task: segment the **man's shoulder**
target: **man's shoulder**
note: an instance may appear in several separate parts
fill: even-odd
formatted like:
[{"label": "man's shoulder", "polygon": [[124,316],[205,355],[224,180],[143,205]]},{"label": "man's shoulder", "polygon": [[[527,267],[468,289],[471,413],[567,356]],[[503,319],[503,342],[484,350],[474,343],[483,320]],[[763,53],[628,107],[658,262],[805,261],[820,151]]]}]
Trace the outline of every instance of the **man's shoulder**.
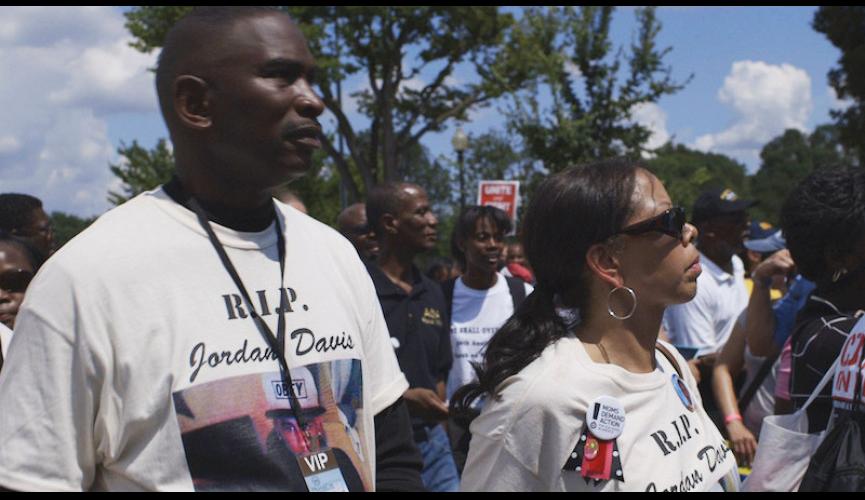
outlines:
[{"label": "man's shoulder", "polygon": [[65,266],[76,268],[86,267],[90,264],[102,269],[115,259],[129,260],[130,255],[146,254],[146,247],[142,248],[143,243],[151,247],[160,240],[150,233],[149,228],[158,223],[161,215],[153,205],[148,192],[137,196],[123,204],[112,209],[99,216],[95,221],[64,245],[44,265]]},{"label": "man's shoulder", "polygon": [[[275,204],[285,220],[287,236],[290,236],[293,228],[301,228],[309,236],[325,240],[341,251],[345,249],[345,244],[351,245],[346,238],[335,229],[308,215],[303,213],[298,210],[275,199],[274,200]],[[323,252],[332,248],[329,245],[328,248],[322,248]]]}]

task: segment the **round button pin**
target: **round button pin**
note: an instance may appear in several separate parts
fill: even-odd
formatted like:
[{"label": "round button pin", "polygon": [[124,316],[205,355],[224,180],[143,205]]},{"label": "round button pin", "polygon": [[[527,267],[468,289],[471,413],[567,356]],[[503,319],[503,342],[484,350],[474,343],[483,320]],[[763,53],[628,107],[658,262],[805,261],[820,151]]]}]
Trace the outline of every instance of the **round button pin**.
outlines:
[{"label": "round button pin", "polygon": [[620,401],[613,397],[605,395],[597,397],[589,406],[586,417],[590,431],[595,438],[602,440],[611,440],[616,438],[622,434],[625,421],[625,412],[624,407]]}]

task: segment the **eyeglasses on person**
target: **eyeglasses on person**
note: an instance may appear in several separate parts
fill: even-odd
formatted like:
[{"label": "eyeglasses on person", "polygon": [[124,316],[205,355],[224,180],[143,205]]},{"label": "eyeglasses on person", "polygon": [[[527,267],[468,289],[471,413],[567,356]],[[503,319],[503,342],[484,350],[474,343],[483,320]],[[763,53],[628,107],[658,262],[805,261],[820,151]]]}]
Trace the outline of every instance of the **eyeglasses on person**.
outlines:
[{"label": "eyeglasses on person", "polygon": [[649,219],[633,224],[622,229],[616,234],[623,234],[638,235],[654,231],[663,233],[681,241],[686,221],[685,210],[681,207],[673,207],[658,215]]},{"label": "eyeglasses on person", "polygon": [[34,275],[31,271],[20,269],[13,269],[0,272],[0,289],[13,293],[17,292],[22,293],[24,292],[32,279]]}]

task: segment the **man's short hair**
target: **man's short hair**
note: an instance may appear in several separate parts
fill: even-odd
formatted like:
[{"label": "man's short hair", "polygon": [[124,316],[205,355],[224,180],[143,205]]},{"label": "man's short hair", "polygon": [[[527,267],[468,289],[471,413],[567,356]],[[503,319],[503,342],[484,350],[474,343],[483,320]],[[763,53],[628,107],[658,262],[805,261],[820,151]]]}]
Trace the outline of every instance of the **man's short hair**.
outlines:
[{"label": "man's short hair", "polygon": [[403,190],[408,187],[415,187],[421,190],[420,186],[411,183],[403,182],[388,182],[377,185],[370,189],[366,205],[366,213],[368,223],[376,234],[376,237],[380,239],[384,234],[380,219],[385,214],[390,214],[395,216],[400,212],[405,195]]},{"label": "man's short hair", "polygon": [[[358,202],[348,206],[337,215],[336,222],[339,232],[346,235],[358,229],[350,224],[350,219],[352,214],[356,212],[363,215],[366,220],[366,205],[362,202]],[[369,228],[369,222],[365,225]]]},{"label": "man's short hair", "polygon": [[34,211],[42,208],[42,201],[31,195],[15,193],[5,193],[0,195],[0,229],[9,232],[22,229],[30,223]]},{"label": "man's short hair", "polygon": [[182,69],[178,67],[183,55],[209,42],[201,39],[202,28],[206,27],[212,32],[218,29],[228,29],[238,20],[266,14],[285,13],[273,7],[253,6],[212,6],[210,7],[195,7],[172,26],[166,35],[165,40],[157,61],[155,82],[160,108],[166,123],[170,123],[170,118],[173,108],[172,83]]},{"label": "man's short hair", "polygon": [[33,269],[34,273],[37,272],[45,260],[45,256],[28,241],[22,238],[16,236],[0,228],[0,244],[6,244],[18,248],[25,256]]}]

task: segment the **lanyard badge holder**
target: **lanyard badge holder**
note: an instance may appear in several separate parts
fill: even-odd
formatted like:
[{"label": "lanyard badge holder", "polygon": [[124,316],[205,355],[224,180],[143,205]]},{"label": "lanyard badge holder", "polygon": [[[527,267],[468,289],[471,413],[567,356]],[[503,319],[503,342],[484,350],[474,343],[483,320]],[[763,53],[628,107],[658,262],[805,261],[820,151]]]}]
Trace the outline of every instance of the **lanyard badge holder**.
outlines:
[{"label": "lanyard badge holder", "polygon": [[[282,304],[279,308],[279,315],[276,337],[262,318],[256,313],[249,295],[238,274],[236,269],[218,239],[202,207],[194,197],[189,196],[187,200],[197,217],[200,224],[207,234],[223,265],[237,287],[248,307],[252,318],[271,350],[277,356],[283,385],[287,388],[292,413],[301,429],[303,438],[310,452],[295,456],[304,478],[307,489],[311,492],[348,492],[349,490],[332,449],[321,446],[320,437],[311,435],[308,422],[304,417],[292,382],[291,375],[284,353],[285,322],[284,318],[285,310]],[[280,288],[284,287],[285,261],[285,240],[277,217],[274,222],[276,231],[280,268]]]}]

